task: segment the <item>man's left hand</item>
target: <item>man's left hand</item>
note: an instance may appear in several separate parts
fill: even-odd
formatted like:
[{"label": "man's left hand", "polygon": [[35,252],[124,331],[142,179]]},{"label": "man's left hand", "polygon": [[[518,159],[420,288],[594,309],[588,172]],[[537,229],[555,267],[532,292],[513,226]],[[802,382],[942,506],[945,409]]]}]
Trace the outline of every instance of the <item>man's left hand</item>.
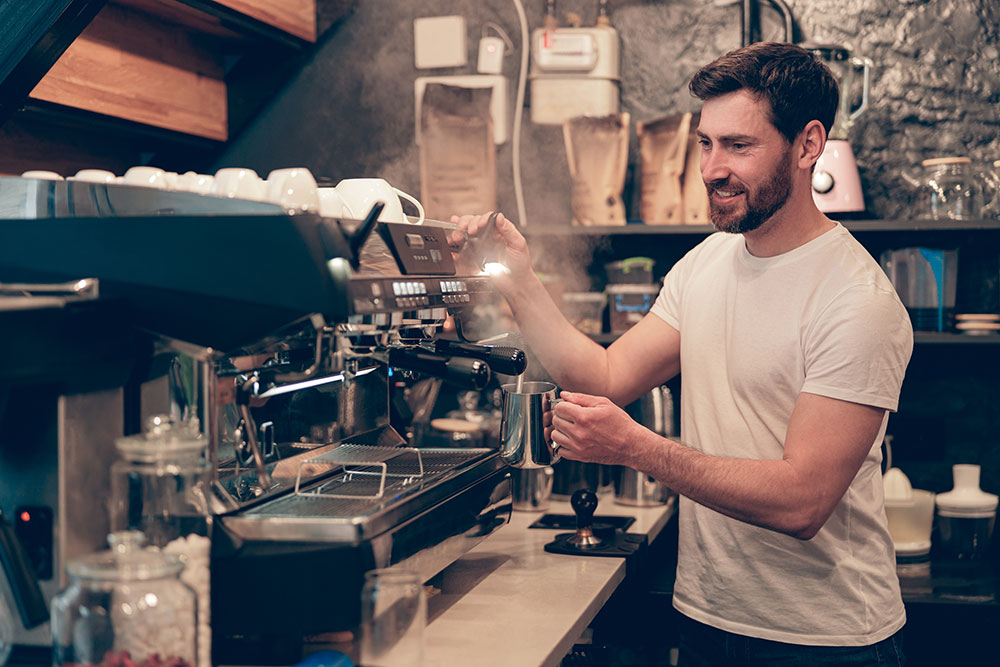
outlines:
[{"label": "man's left hand", "polygon": [[607,398],[593,395],[564,391],[559,395],[563,400],[552,409],[552,442],[559,446],[560,456],[566,459],[616,465],[627,465],[635,458],[637,444],[650,432],[636,422],[623,410]]}]

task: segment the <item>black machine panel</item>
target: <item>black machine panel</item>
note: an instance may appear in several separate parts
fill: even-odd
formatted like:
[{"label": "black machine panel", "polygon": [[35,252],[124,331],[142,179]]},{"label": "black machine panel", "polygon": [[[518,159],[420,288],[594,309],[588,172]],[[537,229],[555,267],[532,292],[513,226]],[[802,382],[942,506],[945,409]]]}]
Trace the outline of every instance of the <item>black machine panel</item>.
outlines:
[{"label": "black machine panel", "polygon": [[428,225],[418,225],[381,223],[379,229],[404,274],[444,275],[455,276],[456,268],[447,239],[447,229]]}]

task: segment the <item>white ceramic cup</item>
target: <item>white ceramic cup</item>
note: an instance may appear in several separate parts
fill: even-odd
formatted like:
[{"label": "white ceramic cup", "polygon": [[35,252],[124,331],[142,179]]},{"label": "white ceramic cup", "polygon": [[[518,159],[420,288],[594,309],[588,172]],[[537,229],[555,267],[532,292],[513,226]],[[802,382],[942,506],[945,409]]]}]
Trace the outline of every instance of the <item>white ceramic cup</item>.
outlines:
[{"label": "white ceramic cup", "polygon": [[159,189],[167,189],[167,184],[166,173],[161,169],[155,167],[143,166],[133,166],[126,171],[123,178],[123,182],[128,185],[158,188]]},{"label": "white ceramic cup", "polygon": [[310,171],[303,167],[276,169],[267,176],[267,200],[280,205],[290,214],[314,212],[320,211],[320,201],[316,182]]},{"label": "white ceramic cup", "polygon": [[379,221],[404,223],[408,221],[404,213],[400,198],[405,199],[413,204],[418,212],[418,220],[413,224],[421,224],[424,219],[424,209],[418,200],[412,196],[394,187],[382,178],[353,178],[343,180],[338,183],[336,189],[355,216],[360,218],[365,216],[377,200],[385,202],[385,207],[379,217]]},{"label": "white ceramic cup", "polygon": [[22,173],[20,177],[42,180],[64,180],[63,176],[53,171],[41,170],[30,170]]},{"label": "white ceramic cup", "polygon": [[96,183],[116,183],[117,177],[113,172],[100,169],[83,169],[78,171],[75,175],[66,180],[91,182]]},{"label": "white ceramic cup", "polygon": [[353,211],[344,200],[335,187],[318,187],[319,205],[319,212],[321,216],[335,218],[355,218]]},{"label": "white ceramic cup", "polygon": [[212,194],[232,198],[261,201],[266,200],[266,187],[265,183],[254,170],[245,168],[224,168],[216,171],[212,188]]},{"label": "white ceramic cup", "polygon": [[212,186],[214,181],[214,177],[210,175],[194,173],[192,170],[178,176],[176,189],[201,194],[210,194],[212,191]]}]

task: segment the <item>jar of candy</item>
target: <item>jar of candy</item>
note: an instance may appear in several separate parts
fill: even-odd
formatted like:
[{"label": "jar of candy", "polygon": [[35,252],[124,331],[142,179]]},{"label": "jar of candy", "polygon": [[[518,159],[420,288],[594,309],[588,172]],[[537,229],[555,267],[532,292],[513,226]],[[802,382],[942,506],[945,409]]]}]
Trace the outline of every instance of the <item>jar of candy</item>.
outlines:
[{"label": "jar of candy", "polygon": [[193,590],[181,581],[179,576],[184,567],[179,557],[143,547],[144,537],[139,531],[121,531],[109,535],[110,551],[89,555],[68,563],[66,569],[70,579],[70,584],[53,598],[51,612],[54,665],[98,665],[108,667],[130,664],[140,667],[166,666],[179,667],[195,666],[197,652],[196,597]]},{"label": "jar of candy", "polygon": [[150,417],[145,433],[118,439],[116,443],[120,458],[111,467],[111,530],[139,530],[145,535],[149,545],[180,558],[185,566],[181,577],[196,593],[198,601],[198,620],[199,665],[210,666],[211,635],[210,628],[210,530],[211,526],[210,493],[210,467],[206,455],[206,440],[201,435],[197,420],[175,421],[164,415]]}]

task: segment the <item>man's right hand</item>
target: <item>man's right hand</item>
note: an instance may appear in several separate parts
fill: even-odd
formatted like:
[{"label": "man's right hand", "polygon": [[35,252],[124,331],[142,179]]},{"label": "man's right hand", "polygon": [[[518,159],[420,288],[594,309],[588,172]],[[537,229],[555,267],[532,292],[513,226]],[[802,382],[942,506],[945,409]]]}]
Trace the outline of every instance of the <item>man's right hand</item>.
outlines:
[{"label": "man's right hand", "polygon": [[[509,270],[510,274],[500,273],[493,276],[497,287],[505,296],[509,295],[516,285],[523,284],[525,278],[533,275],[529,253],[526,240],[513,223],[504,217],[502,213],[497,213],[492,231],[493,237],[492,241],[496,243],[498,248],[498,261]],[[477,238],[484,232],[491,213],[477,215],[451,216],[451,222],[456,224],[472,238]]]}]

